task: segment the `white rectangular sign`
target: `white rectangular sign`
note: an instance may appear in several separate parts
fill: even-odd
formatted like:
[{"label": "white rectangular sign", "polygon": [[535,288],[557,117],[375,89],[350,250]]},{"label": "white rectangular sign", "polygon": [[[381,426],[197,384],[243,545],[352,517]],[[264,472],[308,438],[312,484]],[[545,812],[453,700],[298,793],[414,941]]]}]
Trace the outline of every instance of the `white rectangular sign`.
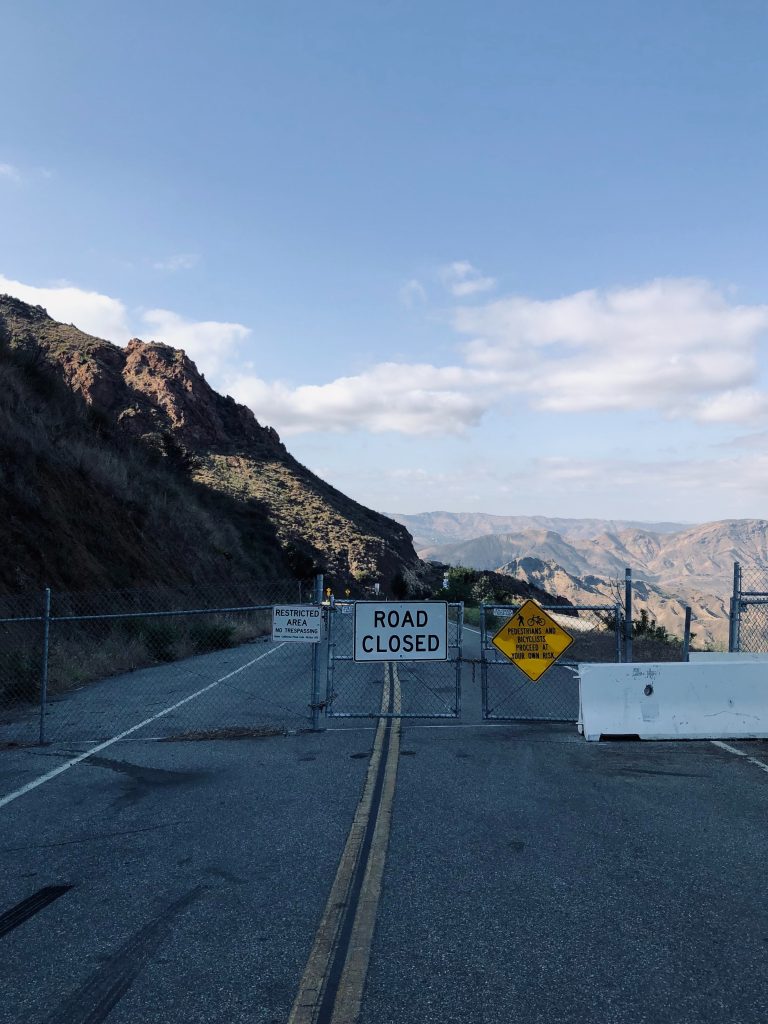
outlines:
[{"label": "white rectangular sign", "polygon": [[272,629],[272,641],[291,642],[289,641],[317,643],[323,640],[323,615],[322,610],[319,606],[291,605],[273,606]]},{"label": "white rectangular sign", "polygon": [[355,607],[354,638],[354,660],[358,662],[395,660],[444,661],[448,659],[447,624],[447,602],[356,602]]}]

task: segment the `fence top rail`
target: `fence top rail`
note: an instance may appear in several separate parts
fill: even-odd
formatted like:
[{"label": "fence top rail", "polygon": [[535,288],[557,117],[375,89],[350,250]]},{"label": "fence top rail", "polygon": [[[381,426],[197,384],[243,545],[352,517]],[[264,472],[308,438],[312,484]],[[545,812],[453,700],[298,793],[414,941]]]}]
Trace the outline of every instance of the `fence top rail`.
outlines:
[{"label": "fence top rail", "polygon": [[[444,601],[438,598],[427,600],[423,602],[418,599],[407,599],[402,602],[392,601],[383,597],[379,602],[378,600],[343,598],[345,599],[335,599],[334,604],[335,607],[344,606],[351,606],[356,604],[387,603],[415,603],[446,604],[452,608],[463,607],[464,602],[458,601]],[[379,717],[378,712],[376,717]]]},{"label": "fence top rail", "polygon": [[[611,604],[607,605],[539,605],[545,611],[563,612],[584,611],[605,611],[614,612],[618,604]],[[494,611],[498,609],[502,611],[515,611],[522,607],[522,603],[512,605],[484,604],[482,607],[487,611]]]},{"label": "fence top rail", "polygon": [[43,622],[46,616],[39,615],[34,616],[4,617],[0,618],[0,624],[10,623],[31,622]]},{"label": "fence top rail", "polygon": [[[55,616],[50,617],[50,622],[63,622],[84,621],[163,617],[190,615],[219,614],[268,610],[273,608],[272,604],[229,607],[218,607],[199,609],[178,609],[167,611],[126,612],[95,614]],[[42,617],[38,617],[38,621],[42,621]]]}]

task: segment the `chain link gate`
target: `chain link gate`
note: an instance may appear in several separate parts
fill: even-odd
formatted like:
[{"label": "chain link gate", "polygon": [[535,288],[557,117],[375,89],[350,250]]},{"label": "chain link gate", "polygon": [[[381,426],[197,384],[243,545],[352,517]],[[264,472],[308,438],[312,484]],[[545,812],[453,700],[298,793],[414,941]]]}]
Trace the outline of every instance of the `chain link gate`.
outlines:
[{"label": "chain link gate", "polygon": [[[329,614],[328,637],[327,692],[325,709],[327,717],[348,718],[369,718],[392,717],[415,718],[458,718],[461,711],[461,668],[463,629],[463,603],[448,604],[448,637],[449,659],[444,661],[355,662],[353,657],[355,602],[337,602]],[[388,664],[396,664],[399,681],[400,708],[396,711],[388,710],[382,700],[383,689],[386,685]]]},{"label": "chain link gate", "polygon": [[211,586],[188,591],[156,587],[121,591],[34,594],[0,598],[0,750],[49,743],[63,744],[101,742],[123,732],[165,739],[197,739],[269,734],[317,727],[320,685],[324,690],[325,644],[277,643],[270,638],[274,604],[312,602],[312,583],[293,580],[256,580],[245,591]]},{"label": "chain link gate", "polygon": [[738,561],[734,564],[733,587],[730,611],[729,652],[740,652],[759,653],[768,652],[768,565],[752,565],[744,567]]},{"label": "chain link gate", "polygon": [[575,640],[562,657],[534,683],[493,645],[492,638],[522,605],[482,605],[481,610],[481,675],[483,719],[488,720],[511,721],[555,721],[574,722],[578,720],[579,702],[577,668],[578,662],[617,662],[621,660],[621,641],[622,615],[620,605],[574,606],[541,605]]}]

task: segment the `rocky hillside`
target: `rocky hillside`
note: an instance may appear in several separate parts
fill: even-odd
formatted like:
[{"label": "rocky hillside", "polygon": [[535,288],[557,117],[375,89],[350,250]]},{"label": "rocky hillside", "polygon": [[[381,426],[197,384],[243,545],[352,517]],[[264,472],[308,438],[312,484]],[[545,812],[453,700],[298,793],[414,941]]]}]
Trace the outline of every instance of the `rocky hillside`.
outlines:
[{"label": "rocky hillside", "polygon": [[[637,619],[642,611],[647,611],[650,618],[674,636],[683,636],[686,604],[691,606],[694,619],[692,627],[698,647],[710,645],[720,647],[728,641],[728,601],[716,595],[703,593],[694,588],[685,589],[684,595],[668,592],[656,585],[641,579],[635,579],[633,587],[633,618]],[[591,574],[580,576],[571,574],[555,562],[529,556],[513,560],[499,567],[497,572],[529,584],[544,588],[575,605],[587,605],[623,603],[623,583],[615,577],[609,578]]]},{"label": "rocky hillside", "polygon": [[494,534],[485,533],[472,539],[446,545],[427,545],[420,548],[420,556],[451,564],[500,571],[565,596],[578,604],[599,593],[608,597],[616,592],[616,580],[623,580],[625,567],[632,567],[637,584],[635,592],[639,607],[646,607],[650,615],[671,632],[681,635],[684,604],[691,605],[700,642],[723,644],[728,636],[727,610],[732,585],[733,563],[738,560],[745,566],[768,566],[768,520],[725,520],[667,531],[660,528],[671,524],[598,531],[585,535],[581,526],[567,535],[538,527]]},{"label": "rocky hillside", "polygon": [[[126,549],[120,576],[132,583],[146,580],[159,563],[148,554],[158,542],[174,547],[164,528],[148,509],[173,491],[176,496],[166,509],[169,529],[181,506],[211,505],[216,530],[230,539],[215,544],[200,531],[176,551],[179,562],[191,545],[209,562],[221,550],[220,571],[239,562],[306,576],[318,566],[342,581],[389,580],[398,570],[418,563],[409,534],[403,526],[355,502],[307,470],[290,455],[273,429],[259,424],[250,409],[214,392],[182,350],[136,339],[123,348],[52,320],[43,309],[0,295],[0,353],[18,400],[5,403],[6,426],[3,471],[7,477],[26,473],[28,478],[15,491],[13,518],[17,535],[15,566],[9,578],[37,585],[62,531],[93,533],[92,543],[82,545],[82,556],[93,550],[92,562],[103,561],[114,547]],[[77,502],[76,447],[88,450],[82,505]],[[21,538],[27,530],[23,491],[30,503],[37,504],[37,537]],[[35,474],[28,472],[30,461],[45,463],[42,498]],[[118,505],[136,521],[133,529],[117,528]],[[19,436],[19,415],[30,429],[25,447]],[[140,463],[152,469],[140,482],[136,477]],[[56,381],[64,385],[74,404],[54,389]],[[110,516],[98,505],[102,497],[113,505]],[[101,458],[103,480],[98,482],[97,457]],[[23,467],[16,446],[27,449]],[[114,523],[107,533],[99,525],[105,521]],[[93,509],[85,497],[94,494]],[[32,549],[39,547],[36,565]],[[58,517],[48,515],[55,505]]]},{"label": "rocky hillside", "polygon": [[484,536],[456,544],[421,548],[421,555],[452,564],[464,564],[479,568],[495,569],[506,562],[531,555],[556,562],[569,573],[580,576],[590,572],[607,577],[623,576],[625,566],[631,566],[637,575],[665,589],[681,585],[723,595],[730,593],[734,560],[750,564],[768,565],[768,520],[725,520],[685,528],[672,533],[660,533],[647,529],[627,529],[617,532],[603,532],[590,538],[566,537],[553,531],[528,530]]}]

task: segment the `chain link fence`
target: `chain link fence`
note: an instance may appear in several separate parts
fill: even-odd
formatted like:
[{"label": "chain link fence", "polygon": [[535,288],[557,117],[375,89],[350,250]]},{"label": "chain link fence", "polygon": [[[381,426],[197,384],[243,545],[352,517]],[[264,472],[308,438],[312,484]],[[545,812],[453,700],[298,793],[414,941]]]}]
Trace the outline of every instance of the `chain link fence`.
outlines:
[{"label": "chain link fence", "polygon": [[[328,679],[326,701],[326,713],[328,717],[351,718],[388,716],[382,700],[386,679],[384,662],[355,662],[353,652],[355,602],[337,602],[330,616],[328,636]],[[463,605],[448,604],[448,661],[396,661],[400,695],[399,717],[440,718],[456,718],[460,715],[461,693],[461,663],[463,628]]]},{"label": "chain link fence", "polygon": [[573,642],[562,657],[534,682],[496,648],[492,639],[521,605],[485,605],[481,610],[481,667],[483,718],[487,720],[514,721],[576,721],[578,717],[579,697],[577,666],[579,662],[615,662],[621,660],[622,617],[620,606],[541,606],[573,638]]},{"label": "chain link fence", "polygon": [[213,588],[186,593],[159,588],[95,593],[25,595],[0,600],[0,748],[51,742],[74,744],[98,742],[122,733],[166,739],[189,739],[274,733],[310,727],[318,682],[318,667],[327,655],[314,653],[315,644],[271,642],[272,605],[313,601],[313,582],[263,581],[238,591]]},{"label": "chain link fence", "polygon": [[737,562],[734,567],[733,590],[730,613],[729,651],[735,652],[768,653],[768,566],[755,564],[744,566]]}]

